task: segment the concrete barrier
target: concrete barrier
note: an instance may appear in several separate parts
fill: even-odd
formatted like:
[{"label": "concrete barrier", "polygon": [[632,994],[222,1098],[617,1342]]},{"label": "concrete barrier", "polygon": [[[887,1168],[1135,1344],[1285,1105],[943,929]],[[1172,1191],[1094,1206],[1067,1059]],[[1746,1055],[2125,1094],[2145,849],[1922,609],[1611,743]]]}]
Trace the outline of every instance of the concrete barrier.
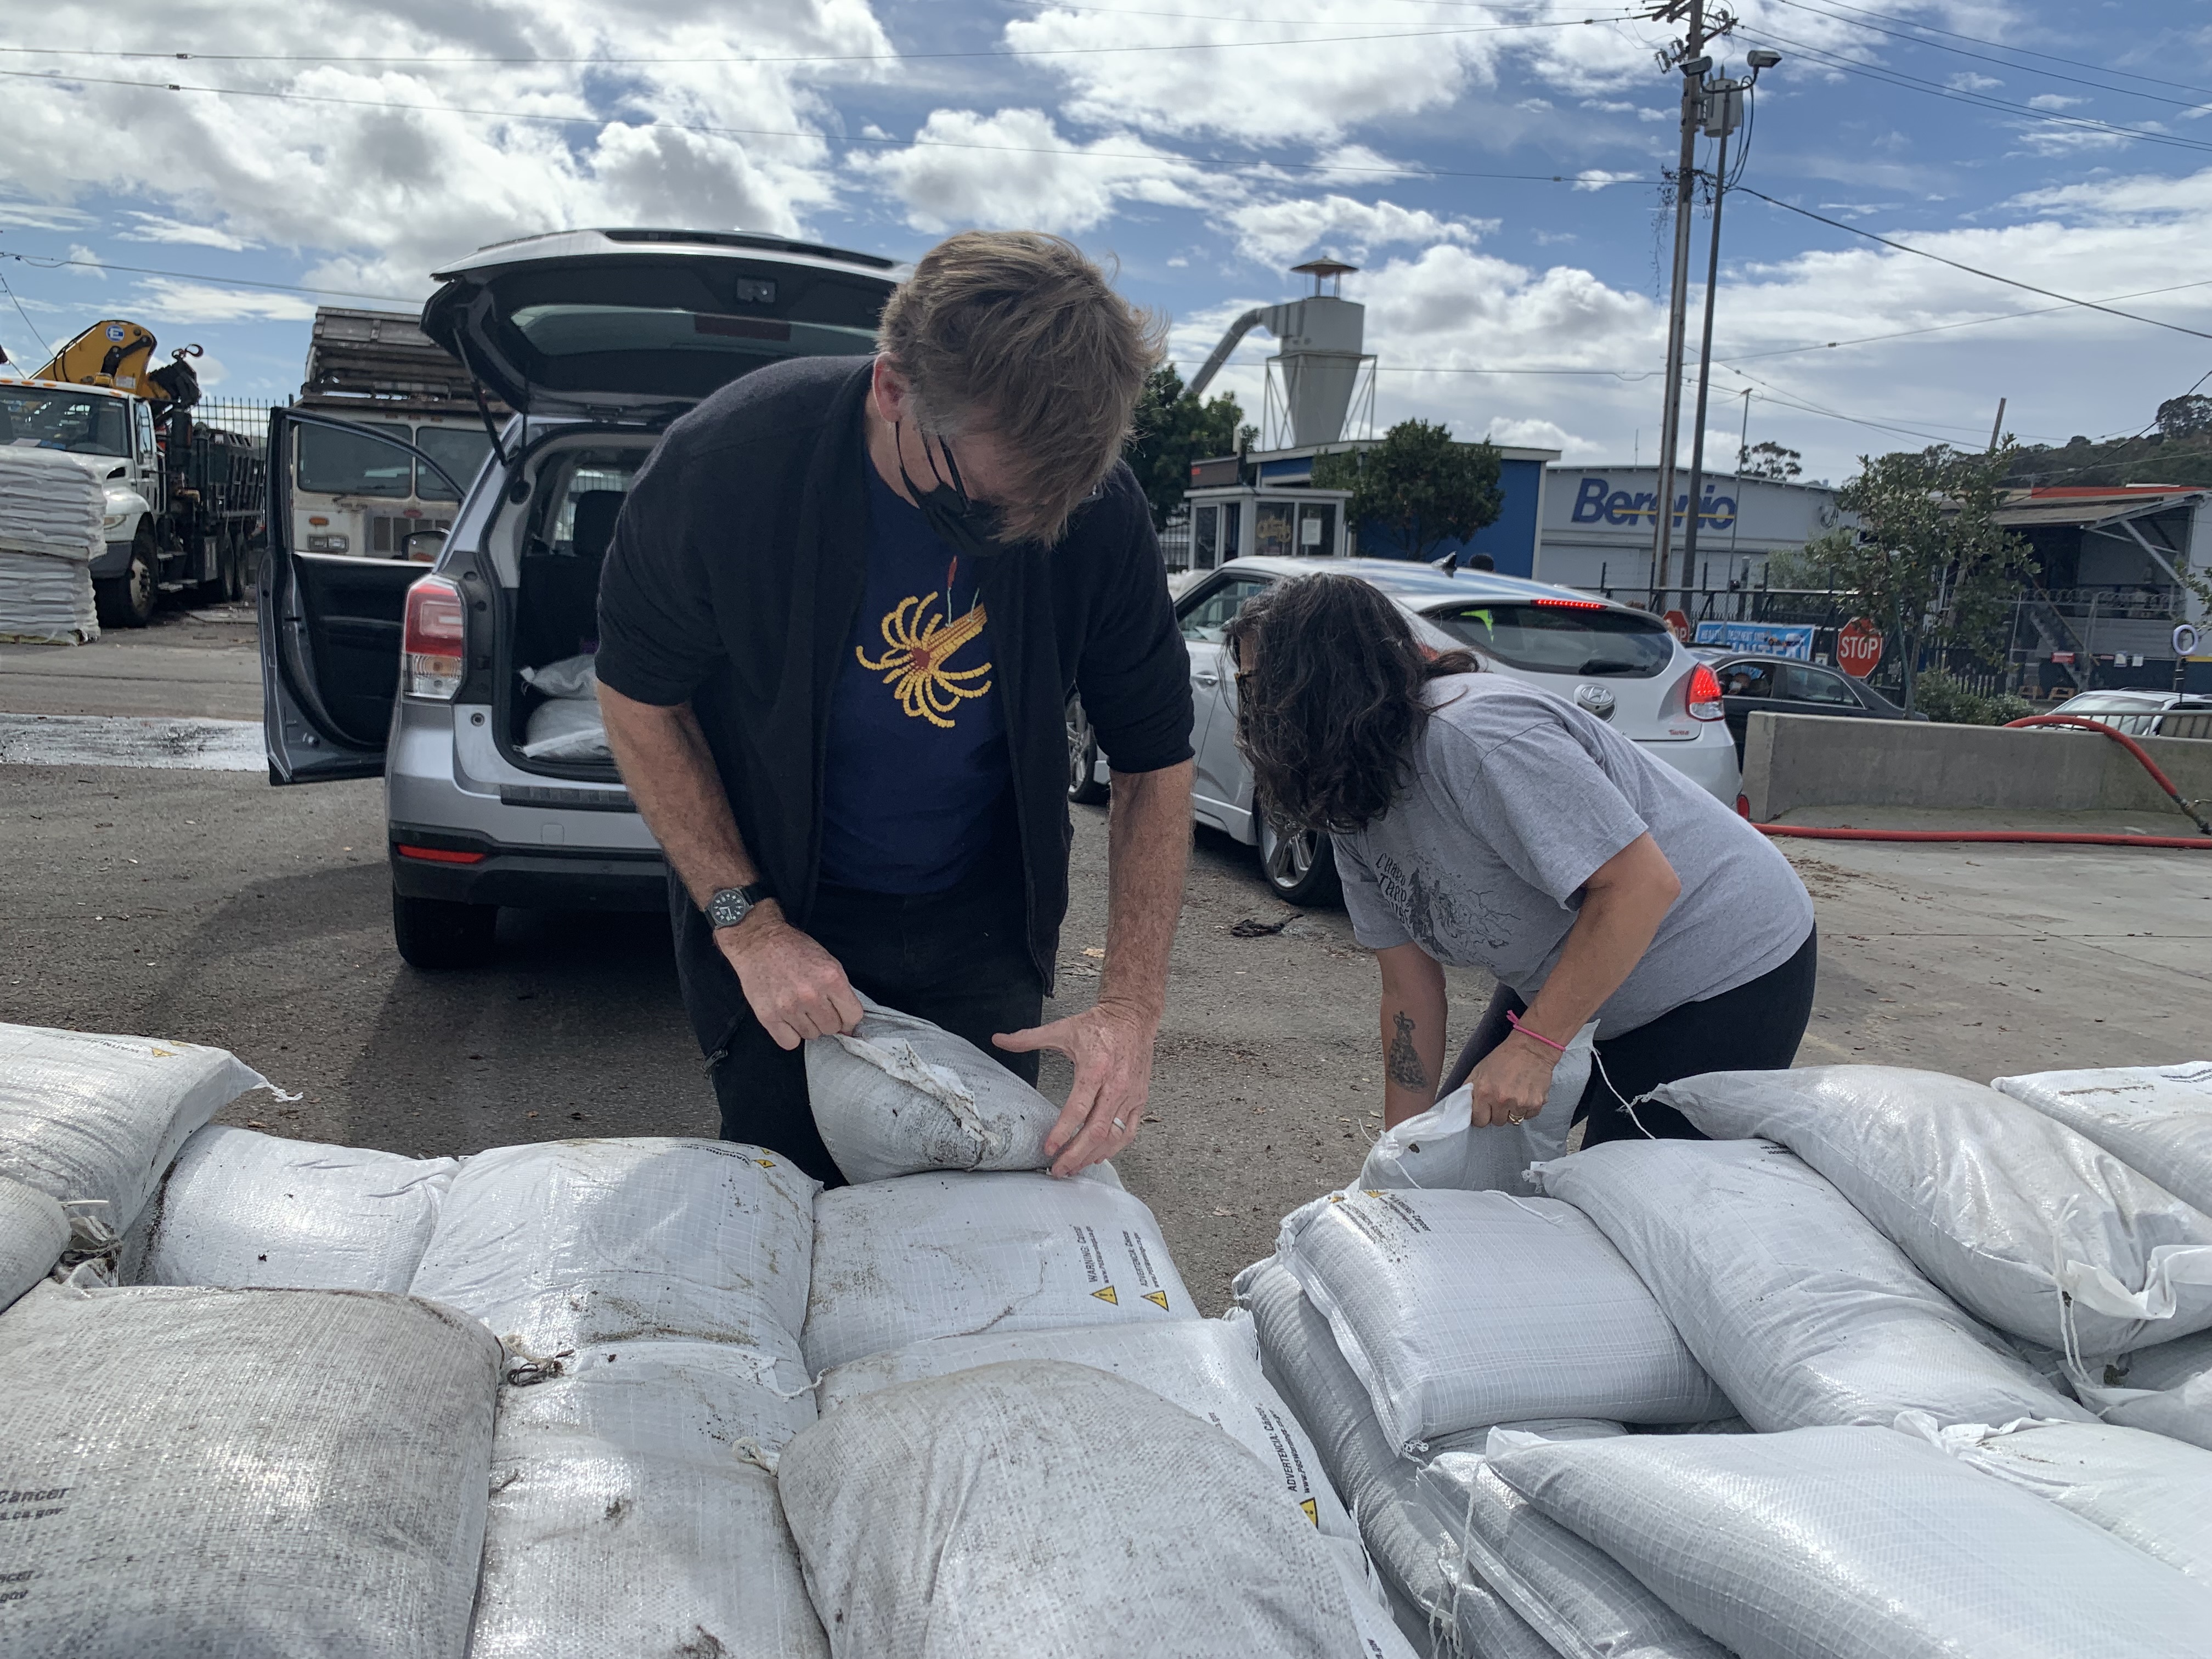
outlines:
[{"label": "concrete barrier", "polygon": [[[2159,812],[2172,817],[2179,834],[2194,830],[2124,747],[2094,732],[2061,728],[2025,729],[1760,713],[1750,716],[1742,776],[1751,816],[1757,822],[1774,822],[1800,810],[1847,805],[1984,811],[1993,812],[2069,811]],[[2212,802],[2212,742],[2148,737],[2138,740],[2185,797]]]}]

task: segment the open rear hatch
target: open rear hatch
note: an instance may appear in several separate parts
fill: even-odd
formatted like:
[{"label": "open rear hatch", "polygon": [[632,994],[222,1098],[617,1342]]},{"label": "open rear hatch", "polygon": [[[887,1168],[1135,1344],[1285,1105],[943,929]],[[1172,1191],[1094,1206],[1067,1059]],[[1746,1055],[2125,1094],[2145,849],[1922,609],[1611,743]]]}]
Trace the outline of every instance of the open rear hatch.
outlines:
[{"label": "open rear hatch", "polygon": [[906,268],[880,257],[743,233],[616,229],[564,232],[491,246],[434,274],[441,284],[423,310],[422,331],[456,356],[486,390],[527,416],[661,422],[744,373],[784,357],[868,354],[882,306]]}]

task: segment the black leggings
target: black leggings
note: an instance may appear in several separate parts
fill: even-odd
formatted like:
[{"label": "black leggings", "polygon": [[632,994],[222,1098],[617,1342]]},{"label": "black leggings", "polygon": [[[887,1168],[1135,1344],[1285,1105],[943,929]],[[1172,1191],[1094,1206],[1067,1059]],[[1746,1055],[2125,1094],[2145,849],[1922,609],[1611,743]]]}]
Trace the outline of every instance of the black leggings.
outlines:
[{"label": "black leggings", "polygon": [[[1625,1104],[1662,1084],[1716,1070],[1785,1069],[1791,1065],[1810,1017],[1816,975],[1817,933],[1814,928],[1790,959],[1748,982],[1707,1000],[1683,1005],[1638,1027],[1595,1043],[1597,1060],[1575,1116],[1586,1123],[1582,1146],[1625,1139],[1704,1139],[1677,1110],[1651,1103],[1637,1108],[1632,1117]],[[1527,1004],[1502,984],[1439,1088],[1440,1096],[1461,1086],[1476,1065],[1510,1034],[1507,1013],[1522,1014]]]},{"label": "black leggings", "polygon": [[[997,868],[949,892],[908,897],[822,886],[805,930],[842,963],[854,988],[884,1006],[934,1022],[967,1040],[1032,1085],[1038,1079],[1041,1055],[996,1049],[990,1037],[1037,1025],[1043,1000],[1043,984],[1030,954],[1021,881]],[[712,928],[678,884],[671,881],[679,984],[720,1103],[721,1139],[757,1145],[781,1153],[829,1187],[845,1183],[814,1126],[802,1051],[780,1048],[755,1018],[733,971],[712,941]]]}]

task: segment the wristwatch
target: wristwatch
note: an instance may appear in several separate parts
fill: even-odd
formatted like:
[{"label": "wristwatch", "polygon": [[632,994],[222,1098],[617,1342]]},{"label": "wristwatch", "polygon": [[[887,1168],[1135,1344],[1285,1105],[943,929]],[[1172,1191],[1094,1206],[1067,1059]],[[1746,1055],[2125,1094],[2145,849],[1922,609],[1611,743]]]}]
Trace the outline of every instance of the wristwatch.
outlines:
[{"label": "wristwatch", "polygon": [[733,927],[740,923],[755,906],[773,896],[770,889],[765,882],[757,882],[748,886],[720,889],[713,893],[703,908],[714,929]]}]

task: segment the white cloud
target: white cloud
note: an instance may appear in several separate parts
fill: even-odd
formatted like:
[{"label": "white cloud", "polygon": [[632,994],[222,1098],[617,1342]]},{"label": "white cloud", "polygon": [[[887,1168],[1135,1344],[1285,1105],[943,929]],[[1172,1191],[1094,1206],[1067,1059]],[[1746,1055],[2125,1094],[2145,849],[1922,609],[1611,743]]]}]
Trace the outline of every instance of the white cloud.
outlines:
[{"label": "white cloud", "polygon": [[2048,93],[2034,94],[2027,100],[2029,106],[2039,110],[2053,112],[2062,111],[2086,103],[2086,100],[2079,97]]},{"label": "white cloud", "polygon": [[187,326],[245,320],[306,321],[312,319],[318,302],[313,297],[226,287],[210,283],[155,277],[145,282],[128,302],[134,314],[143,319]]},{"label": "white cloud", "polygon": [[1949,76],[1947,84],[1955,90],[1969,92],[1984,92],[2002,87],[2004,83],[2002,80],[1967,70]]},{"label": "white cloud", "polygon": [[79,244],[72,244],[68,250],[68,258],[73,262],[72,275],[100,281],[106,280],[108,273],[100,267],[103,263],[93,248]]},{"label": "white cloud", "polygon": [[[185,84],[253,83],[320,103],[18,81],[0,101],[0,136],[18,198],[68,205],[100,192],[135,200],[131,234],[224,249],[254,245],[325,252],[347,286],[401,295],[424,294],[432,266],[488,241],[578,224],[664,220],[791,232],[835,196],[827,148],[819,138],[712,134],[647,128],[646,117],[684,125],[804,133],[822,130],[818,84],[881,76],[879,66],[728,61],[734,51],[766,58],[887,52],[890,46],[865,0],[611,0],[590,7],[554,0],[481,0],[403,12],[326,0],[267,6],[251,0],[208,0],[191,25],[205,38],[246,42],[271,60],[238,70],[176,64],[169,71]],[[52,39],[104,39],[117,21],[112,8],[62,0],[41,15]],[[536,64],[343,65],[331,60],[351,56],[538,58]],[[475,107],[577,119],[574,125],[462,113]],[[654,59],[616,66],[558,61],[597,56]]]},{"label": "white cloud", "polygon": [[1573,188],[1579,191],[1593,191],[1604,189],[1609,185],[1638,179],[1644,175],[1631,172],[1617,172],[1601,169],[1586,169],[1577,173]]},{"label": "white cloud", "polygon": [[1364,262],[1374,248],[1395,244],[1474,243],[1485,230],[1495,230],[1498,222],[1443,217],[1424,210],[1407,209],[1386,201],[1370,204],[1332,193],[1317,199],[1289,198],[1246,203],[1221,215],[1222,223],[1247,256],[1263,264],[1284,267],[1311,251],[1323,250],[1355,262]]},{"label": "white cloud", "polygon": [[212,225],[184,222],[169,216],[131,210],[125,216],[137,223],[119,229],[118,233],[125,240],[207,246],[230,252],[242,252],[254,246],[253,242]]},{"label": "white cloud", "polygon": [[964,225],[1030,228],[1067,233],[1086,231],[1108,220],[1125,201],[1185,207],[1201,205],[1219,197],[1226,182],[1125,133],[1081,143],[1061,136],[1048,116],[1037,109],[1004,109],[988,116],[970,111],[940,109],[932,112],[911,148],[853,157],[850,170],[879,185],[902,203],[908,224],[932,234]]},{"label": "white cloud", "polygon": [[88,228],[95,222],[91,215],[60,204],[35,203],[15,198],[0,198],[0,228],[45,231],[57,231]]}]

